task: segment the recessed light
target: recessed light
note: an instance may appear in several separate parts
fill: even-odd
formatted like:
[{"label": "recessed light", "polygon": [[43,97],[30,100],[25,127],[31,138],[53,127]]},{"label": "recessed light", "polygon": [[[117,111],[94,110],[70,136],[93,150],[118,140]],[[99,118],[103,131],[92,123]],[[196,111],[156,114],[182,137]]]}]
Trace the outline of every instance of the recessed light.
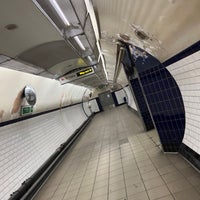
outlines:
[{"label": "recessed light", "polygon": [[9,24],[4,27],[8,30],[14,30],[18,28],[19,27],[15,24]]},{"label": "recessed light", "polygon": [[149,37],[144,31],[138,30],[136,28],[135,33],[135,34],[139,39],[144,40],[150,39],[149,38]]},{"label": "recessed light", "polygon": [[124,40],[129,41],[130,39],[130,37],[126,34],[121,34],[120,32],[119,36]]}]

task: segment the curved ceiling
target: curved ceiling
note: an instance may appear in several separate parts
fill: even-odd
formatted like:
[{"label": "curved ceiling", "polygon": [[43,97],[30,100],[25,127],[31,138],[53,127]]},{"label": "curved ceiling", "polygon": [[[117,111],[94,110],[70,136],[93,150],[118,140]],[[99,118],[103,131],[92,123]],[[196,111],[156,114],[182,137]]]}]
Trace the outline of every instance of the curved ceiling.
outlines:
[{"label": "curved ceiling", "polygon": [[[200,0],[77,0],[20,0],[16,1],[10,0],[1,0],[0,4],[0,60],[4,62],[8,58],[1,56],[4,55],[31,64],[32,67],[39,70],[37,74],[32,68],[29,70],[36,74],[52,78],[56,75],[60,76],[72,70],[77,69],[86,65],[92,65],[87,57],[92,52],[87,49],[90,45],[94,55],[89,58],[98,60],[99,64],[95,70],[95,75],[85,79],[80,79],[74,83],[97,87],[106,84],[106,75],[104,69],[104,62],[109,81],[113,81],[116,67],[117,40],[122,36],[130,38],[129,42],[145,50],[162,62],[166,60],[199,40],[200,36],[200,25],[199,21],[200,17]],[[50,1],[54,1],[58,2],[65,12],[69,14],[69,19],[73,23],[68,27],[76,30],[66,32],[59,28],[63,26],[56,12],[51,10],[53,5],[48,5]],[[93,5],[99,27],[99,36],[97,37],[98,31],[94,23],[94,18],[90,21],[88,9],[88,3]],[[123,85],[127,84],[127,80],[123,71],[119,67],[118,72],[117,82]],[[77,39],[75,39],[75,33],[87,48],[82,51],[76,51],[78,47]],[[34,3],[38,2],[47,7],[45,15]],[[6,29],[7,24],[16,24],[17,28],[13,30]],[[57,15],[54,22],[48,14]],[[8,61],[5,63],[11,67],[15,64]],[[146,38],[141,39],[141,33],[145,34]],[[23,64],[22,70],[27,71]],[[80,32],[80,26],[82,30],[85,35]],[[92,39],[89,42],[88,38]],[[92,22],[94,29],[92,28]]]},{"label": "curved ceiling", "polygon": [[[0,4],[0,67],[5,67],[16,70],[27,72],[46,77],[59,79],[70,71],[73,70],[80,70],[80,67],[94,66],[93,68],[95,73],[93,76],[87,77],[82,77],[77,81],[73,81],[74,84],[83,85],[87,87],[97,87],[107,83],[104,71],[102,69],[102,61],[99,57],[99,51],[97,47],[93,28],[91,22],[90,17],[87,13],[86,7],[84,1],[47,0],[20,0],[16,1],[8,0],[2,0]],[[53,1],[58,3],[60,7],[68,18],[67,25],[63,23],[62,19],[55,8],[51,3]],[[70,83],[73,80],[69,80]]]},{"label": "curved ceiling", "polygon": [[[112,79],[116,53],[116,42],[119,37],[119,34],[124,34],[130,37],[130,42],[144,49],[162,62],[166,60],[196,42],[200,39],[200,0],[92,0],[95,12],[99,23],[100,33],[100,40],[102,51],[106,61],[109,79]],[[136,34],[137,31],[143,31],[150,39],[143,40],[139,39]]]}]

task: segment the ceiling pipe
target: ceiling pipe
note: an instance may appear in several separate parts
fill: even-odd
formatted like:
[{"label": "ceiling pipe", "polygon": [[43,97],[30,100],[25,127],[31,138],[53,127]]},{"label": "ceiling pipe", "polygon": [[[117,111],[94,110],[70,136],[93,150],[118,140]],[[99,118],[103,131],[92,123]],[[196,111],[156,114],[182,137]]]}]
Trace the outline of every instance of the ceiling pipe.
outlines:
[{"label": "ceiling pipe", "polygon": [[117,79],[121,70],[122,66],[121,63],[124,56],[125,48],[124,47],[120,47],[117,55],[116,63],[114,76],[113,81],[114,85],[117,81]]}]

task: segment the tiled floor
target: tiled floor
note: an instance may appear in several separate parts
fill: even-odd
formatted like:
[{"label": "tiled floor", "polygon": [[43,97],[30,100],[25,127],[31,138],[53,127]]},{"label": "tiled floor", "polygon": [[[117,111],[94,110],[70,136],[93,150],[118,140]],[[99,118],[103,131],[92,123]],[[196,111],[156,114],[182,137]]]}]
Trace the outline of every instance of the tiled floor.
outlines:
[{"label": "tiled floor", "polygon": [[200,174],[196,171],[179,155],[167,155],[162,153],[159,147],[159,142],[156,131],[144,132],[138,116],[131,111],[125,106],[121,106],[96,115],[90,124],[63,161],[54,172],[42,188],[34,200],[153,200],[157,199],[162,200],[200,200]]}]

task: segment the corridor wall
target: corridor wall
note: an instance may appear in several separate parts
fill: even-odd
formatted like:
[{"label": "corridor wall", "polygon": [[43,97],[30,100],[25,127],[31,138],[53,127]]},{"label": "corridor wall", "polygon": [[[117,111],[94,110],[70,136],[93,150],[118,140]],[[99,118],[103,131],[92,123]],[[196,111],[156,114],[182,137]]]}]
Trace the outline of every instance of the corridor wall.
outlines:
[{"label": "corridor wall", "polygon": [[[71,135],[89,118],[85,113],[91,114],[88,107],[83,112],[82,97],[86,88],[69,84],[61,86],[59,82],[53,80],[32,75],[7,69],[0,68],[0,79],[1,83],[0,92],[1,99],[0,100],[1,117],[0,130],[0,199],[5,200],[9,198],[10,194],[17,190],[25,180],[29,178],[56,150],[62,143],[66,142]],[[16,102],[16,97],[26,84],[33,87],[36,93],[37,98],[37,102],[33,109],[32,115],[24,116],[20,116],[20,106],[27,103],[23,100],[14,114],[12,113],[13,107]]]},{"label": "corridor wall", "polygon": [[119,89],[121,90],[115,91],[115,95],[117,100],[118,105],[124,104],[125,103],[124,99],[125,97],[127,102],[127,97],[126,93],[124,89]]},{"label": "corridor wall", "polygon": [[[200,168],[200,155],[199,157],[200,151],[200,50],[194,53],[171,64],[167,68],[172,75],[176,81],[180,89],[183,99],[186,119],[185,130],[183,141],[184,146],[182,148],[183,154],[191,154],[186,156],[194,164]],[[192,50],[192,48],[189,49]]]},{"label": "corridor wall", "polygon": [[128,86],[123,89],[126,91],[127,97],[127,102],[129,106],[133,109],[137,111],[137,107],[134,99],[129,86]]}]

